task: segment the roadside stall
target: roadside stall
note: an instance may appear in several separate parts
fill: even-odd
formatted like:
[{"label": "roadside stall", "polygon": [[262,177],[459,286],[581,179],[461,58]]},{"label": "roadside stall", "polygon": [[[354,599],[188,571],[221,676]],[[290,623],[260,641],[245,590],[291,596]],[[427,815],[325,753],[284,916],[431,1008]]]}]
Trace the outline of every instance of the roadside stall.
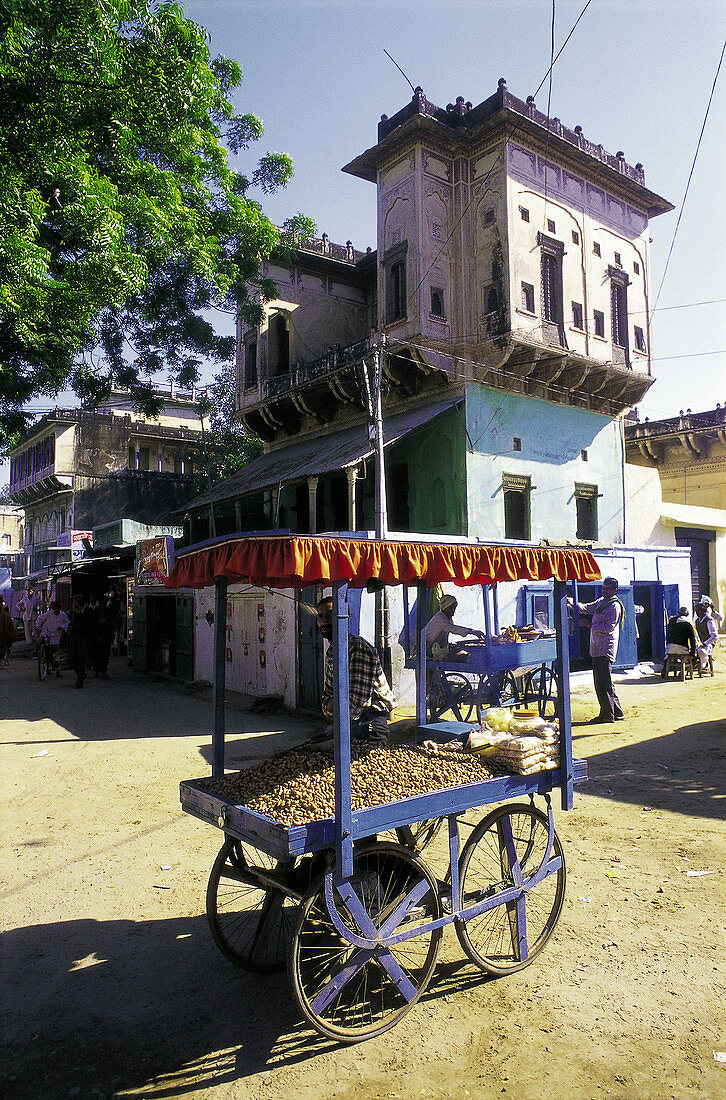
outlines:
[{"label": "roadside stall", "polygon": [[[562,907],[565,885],[565,856],[554,826],[551,792],[558,789],[563,810],[572,808],[574,783],[585,777],[585,765],[572,757],[568,676],[566,582],[597,579],[600,570],[586,550],[369,540],[339,537],[236,535],[179,551],[167,587],[215,587],[215,666],[212,776],[180,783],[182,809],[223,831],[226,837],[212,868],[207,891],[207,914],[215,942],[234,964],[262,973],[287,965],[293,994],[304,1016],[321,1034],[343,1042],[357,1042],[392,1028],[422,995],[433,975],[444,927],[452,923],[466,955],[486,973],[503,974],[520,970],[534,959],[552,934]],[[245,772],[224,774],[225,604],[230,581],[296,590],[316,583],[333,589],[334,748],[332,761],[313,749],[287,752]],[[517,712],[518,731],[534,731],[531,737],[496,733],[487,722],[427,721],[425,622],[426,592],[436,584],[488,585],[520,579],[553,580],[556,613],[555,672],[559,685],[556,726]],[[409,746],[367,748],[351,743],[348,697],[348,591],[371,583],[417,587],[417,714],[415,734]],[[440,818],[447,824],[449,872],[437,879],[421,855],[422,839],[432,835]],[[484,814],[461,846],[459,826],[468,810],[500,804]]]}]

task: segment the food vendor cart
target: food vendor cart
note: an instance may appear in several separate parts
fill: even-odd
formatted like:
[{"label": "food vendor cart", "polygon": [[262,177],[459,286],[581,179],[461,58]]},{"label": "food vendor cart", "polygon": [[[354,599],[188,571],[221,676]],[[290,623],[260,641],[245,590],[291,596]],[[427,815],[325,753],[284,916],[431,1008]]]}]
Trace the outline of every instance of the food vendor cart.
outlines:
[{"label": "food vendor cart", "polygon": [[[171,587],[215,587],[215,667],[212,777],[180,783],[182,809],[224,831],[225,839],[212,868],[207,893],[207,915],[216,944],[235,964],[255,971],[271,971],[287,963],[293,993],[303,1014],[322,1035],[350,1043],[377,1035],[395,1025],[420,997],[433,975],[444,927],[452,923],[466,955],[486,973],[507,974],[530,964],[552,934],[562,907],[565,884],[565,857],[555,830],[550,793],[559,788],[563,810],[573,807],[573,784],[585,776],[585,764],[572,758],[568,678],[566,582],[597,579],[600,571],[590,552],[582,550],[371,540],[339,537],[234,535],[181,551],[167,585]],[[224,773],[225,613],[227,586],[231,581],[295,590],[314,584],[332,587],[334,623],[334,812],[321,815],[313,804],[291,824],[254,809],[235,796],[235,778]],[[427,589],[445,581],[461,587],[521,579],[554,579],[559,723],[559,766],[529,774],[492,774],[462,748],[472,726],[456,721],[427,722],[426,704],[425,600]],[[372,579],[376,584],[416,586],[418,647],[416,747],[363,750],[351,746],[348,698],[348,588],[364,588]],[[420,854],[384,834],[438,817],[447,820],[449,872],[444,879],[437,878]],[[404,771],[384,760],[383,795],[354,793],[352,775],[380,753],[396,753],[410,761],[420,786],[401,778]],[[502,803],[483,815],[460,850],[459,822],[472,808]],[[298,757],[287,790],[321,791],[321,780],[308,776]],[[253,769],[237,777],[244,789]],[[545,797],[543,810],[533,804],[537,795]],[[274,761],[261,765],[255,782]]]},{"label": "food vendor cart", "polygon": [[[469,722],[474,714],[479,722],[484,710],[492,705],[509,707],[535,705],[543,718],[556,716],[557,677],[556,672],[556,632],[531,626],[511,627],[499,633],[496,598],[497,583],[482,586],[485,640],[473,642],[457,638],[455,649],[464,656],[428,659],[427,711],[429,720],[434,721],[450,711],[458,721]],[[404,626],[402,640],[406,654],[406,668],[416,668],[416,634],[411,630],[407,596],[404,591]]]}]

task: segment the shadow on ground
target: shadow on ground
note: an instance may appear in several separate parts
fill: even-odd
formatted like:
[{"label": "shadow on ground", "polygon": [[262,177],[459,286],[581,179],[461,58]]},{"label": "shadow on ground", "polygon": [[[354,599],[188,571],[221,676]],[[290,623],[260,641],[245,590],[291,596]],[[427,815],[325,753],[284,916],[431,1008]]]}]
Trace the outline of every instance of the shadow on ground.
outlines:
[{"label": "shadow on ground", "polygon": [[[588,781],[578,788],[579,792],[633,804],[643,804],[643,786],[648,786],[647,803],[649,807],[675,813],[726,820],[726,718],[680,726],[671,733],[632,745],[615,746],[611,751],[588,757]],[[573,751],[575,756],[586,755],[587,738],[593,734],[580,727],[573,730]],[[603,730],[612,730],[615,738],[620,727],[616,725],[592,727],[602,736]]]},{"label": "shadow on ground", "polygon": [[[17,1015],[9,1011],[2,1064],[5,1078],[3,1094],[8,1100],[46,1100],[50,1097],[129,1094],[147,1097],[176,1097],[312,1058],[338,1047],[301,1024],[284,972],[258,976],[237,969],[224,959],[213,944],[204,916],[146,922],[82,920],[13,930],[7,934],[4,949],[8,1004],[17,1004]],[[458,964],[441,964],[424,999],[431,1000],[486,980],[476,969]],[[31,1036],[12,1020],[27,1020],[29,1013],[39,1023]],[[36,996],[35,1012],[29,1012],[28,998]]]}]

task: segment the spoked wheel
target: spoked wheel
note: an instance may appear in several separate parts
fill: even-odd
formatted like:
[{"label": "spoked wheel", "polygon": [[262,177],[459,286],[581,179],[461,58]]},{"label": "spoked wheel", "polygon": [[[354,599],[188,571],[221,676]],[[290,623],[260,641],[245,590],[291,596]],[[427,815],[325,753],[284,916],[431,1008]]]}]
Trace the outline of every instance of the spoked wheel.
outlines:
[{"label": "spoked wheel", "polygon": [[527,687],[527,699],[537,703],[540,718],[549,719],[556,717],[557,711],[557,684],[555,676],[551,668],[545,666],[536,669],[530,674]]},{"label": "spoked wheel", "polygon": [[296,914],[297,900],[279,889],[261,884],[254,872],[291,873],[295,863],[278,861],[247,844],[228,837],[217,855],[210,874],[206,898],[207,917],[212,935],[218,947],[231,962],[244,969],[256,972],[269,972],[284,968]]},{"label": "spoked wheel", "polygon": [[514,705],[521,700],[521,695],[518,682],[511,670],[506,670],[501,674],[498,685],[498,689],[500,700],[500,705],[505,707]]},{"label": "spoked wheel", "polygon": [[556,926],[563,904],[566,874],[564,856],[556,832],[546,868],[543,864],[547,853],[549,828],[547,815],[532,806],[514,804],[499,807],[483,819],[468,839],[460,860],[461,908],[465,909],[513,887],[517,889],[513,898],[464,921],[455,921],[457,935],[467,956],[484,971],[496,975],[512,973],[528,965],[544,946]]},{"label": "spoked wheel", "polygon": [[[326,905],[324,876],[320,878],[300,906],[289,962],[290,985],[303,1013],[318,1032],[332,1039],[351,1043],[379,1035],[395,1025],[421,996],[434,971],[442,935],[441,928],[425,931],[403,943],[358,947],[337,930]],[[354,872],[349,882],[352,892],[347,904],[336,888],[332,887],[333,899],[342,924],[354,936],[373,939],[380,928],[383,939],[419,927],[442,915],[437,883],[426,865],[408,850],[393,843],[378,842],[354,852]]]},{"label": "spoked wheel", "polygon": [[397,827],[395,831],[400,844],[417,854],[423,851],[439,832],[446,819],[439,817]]},{"label": "spoked wheel", "polygon": [[48,673],[48,653],[45,646],[41,645],[38,655],[38,676],[41,681],[46,680]]},{"label": "spoked wheel", "polygon": [[447,673],[446,677],[448,692],[437,679],[431,686],[428,696],[428,707],[431,720],[435,721],[451,711],[456,716],[453,706],[457,708],[463,722],[468,722],[475,708],[476,694],[471,682],[465,675],[458,673]]}]

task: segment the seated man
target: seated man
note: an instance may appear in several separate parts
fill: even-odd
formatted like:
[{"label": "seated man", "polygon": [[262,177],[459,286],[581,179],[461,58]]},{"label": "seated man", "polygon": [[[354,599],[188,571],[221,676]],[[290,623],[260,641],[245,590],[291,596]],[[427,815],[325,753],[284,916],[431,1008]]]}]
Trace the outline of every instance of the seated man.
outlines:
[{"label": "seated man", "polygon": [[466,651],[454,647],[449,644],[449,634],[454,634],[462,637],[474,636],[481,640],[486,640],[486,634],[482,631],[453,624],[453,616],[459,603],[453,595],[444,594],[439,601],[439,611],[433,615],[426,627],[426,644],[427,654],[432,660],[455,659],[463,659],[466,655]]},{"label": "seated man", "polygon": [[[672,616],[668,621],[666,632],[666,655],[689,656],[694,660],[696,656],[697,642],[694,626],[689,620],[687,607],[680,607],[678,616]],[[665,679],[667,672],[667,660],[664,660],[660,676]]]},{"label": "seated man", "polygon": [[707,669],[718,635],[716,623],[712,613],[710,604],[702,599],[696,607],[695,618],[695,628],[700,643],[697,648],[701,670]]},{"label": "seated man", "polygon": [[[362,637],[350,634],[348,638],[349,658],[350,738],[371,742],[387,743],[388,719],[395,706],[395,699],[385,676],[376,650]],[[325,597],[317,604],[317,625],[323,637],[331,643],[325,658],[325,673],[322,700],[323,713],[329,718],[333,713],[333,665],[334,653],[333,630],[333,601],[331,597]]]}]

